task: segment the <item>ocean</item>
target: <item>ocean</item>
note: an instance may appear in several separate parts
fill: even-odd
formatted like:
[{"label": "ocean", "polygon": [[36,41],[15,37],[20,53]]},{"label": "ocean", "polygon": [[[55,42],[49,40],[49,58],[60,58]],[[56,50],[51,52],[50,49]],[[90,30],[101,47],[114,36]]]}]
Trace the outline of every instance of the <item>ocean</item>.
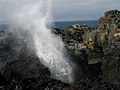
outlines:
[{"label": "ocean", "polygon": [[[98,21],[96,20],[87,20],[85,21],[65,21],[53,22],[54,24],[52,25],[56,28],[61,29],[65,27],[70,26],[76,24],[84,24],[93,26],[98,27]],[[9,25],[1,24],[0,27],[0,31],[3,31],[7,29]]]},{"label": "ocean", "polygon": [[0,31],[4,31],[8,26],[7,24],[0,24]]},{"label": "ocean", "polygon": [[60,29],[61,29],[65,27],[70,26],[76,24],[84,24],[92,26],[98,27],[98,21],[96,20],[87,20],[83,21],[65,21],[55,22],[54,25],[55,23],[54,27]]}]

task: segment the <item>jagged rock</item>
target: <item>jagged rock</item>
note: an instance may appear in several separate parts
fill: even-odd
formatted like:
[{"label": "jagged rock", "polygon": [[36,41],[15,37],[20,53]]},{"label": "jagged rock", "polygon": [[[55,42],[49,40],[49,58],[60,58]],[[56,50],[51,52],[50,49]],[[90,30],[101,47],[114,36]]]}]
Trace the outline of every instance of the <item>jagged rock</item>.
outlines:
[{"label": "jagged rock", "polygon": [[120,11],[118,10],[112,10],[105,12],[105,15],[99,18],[98,23],[99,21],[99,24],[98,29],[92,29],[86,27],[88,26],[80,25],[73,25],[69,27],[65,27],[63,30],[59,30],[59,35],[62,36],[63,40],[64,41],[66,46],[70,52],[76,55],[80,55],[82,53],[81,50],[84,49],[88,55],[88,64],[93,64],[102,63],[103,79],[103,81],[107,81],[113,83],[118,83],[119,81],[119,61],[118,57],[120,56],[120,20]]},{"label": "jagged rock", "polygon": [[66,27],[61,30],[57,30],[59,34],[62,38],[65,44],[66,48],[68,48],[68,50],[72,53],[77,54],[81,54],[80,50],[86,47],[85,46],[83,43],[83,34],[89,31],[89,32],[95,30],[96,28],[91,26],[85,25],[75,24],[77,25],[71,25],[73,26]]},{"label": "jagged rock", "polygon": [[120,11],[116,10],[112,10],[105,12],[105,16],[101,17],[99,20],[99,32],[97,36],[98,36],[97,39],[97,41],[98,45],[103,47],[103,52],[104,50],[105,56],[104,55],[103,59],[101,59],[102,64],[103,78],[104,81],[107,81],[113,84],[120,84],[120,76],[119,69],[120,65],[119,66],[120,61],[119,63],[120,58],[119,60],[120,52],[119,54],[120,50],[120,26],[119,28],[120,21],[119,23],[120,19]]},{"label": "jagged rock", "polygon": [[[88,56],[85,50],[83,50],[87,47],[83,44],[83,35],[88,32],[90,32],[96,29],[95,27],[87,26],[89,25],[85,25],[75,24],[77,25],[73,25],[68,27],[63,28],[63,30],[55,30],[55,34],[57,31],[57,35],[59,32],[59,34],[62,38],[64,43],[65,43],[66,49],[67,47],[68,52],[70,52],[70,53],[73,58],[73,63],[76,63],[77,66],[78,64],[77,68],[81,68],[81,73],[82,71],[84,78],[87,74],[88,76],[88,62],[87,60]],[[77,72],[75,70],[76,79],[77,77],[80,69],[78,71],[76,68]],[[80,76],[79,77],[80,79]]]},{"label": "jagged rock", "polygon": [[[42,64],[41,63],[35,53],[28,49],[31,49],[27,46],[25,37],[18,38],[13,32],[9,31],[8,32],[4,31],[6,32],[0,32],[0,89],[7,90],[34,90],[55,89],[60,90],[65,87],[68,87],[69,85],[58,80],[53,79],[51,78],[49,69]],[[23,34],[25,34],[24,32]]]},{"label": "jagged rock", "polygon": [[109,56],[106,56],[102,62],[103,66],[102,64],[103,77],[103,81],[105,81],[116,85],[120,85],[120,57],[118,57],[115,55],[116,56],[112,55],[107,55]]},{"label": "jagged rock", "polygon": [[[18,80],[30,78],[41,78],[41,79],[45,77],[50,77],[50,72],[48,68],[41,64],[41,63],[38,58],[35,54],[34,52],[30,51],[26,44],[25,39],[23,36],[22,39],[17,37],[13,32],[2,32],[0,38],[1,39],[0,42],[0,71],[1,75],[5,77],[8,81],[12,81],[14,79],[18,79]],[[23,39],[25,40],[22,40]]]},{"label": "jagged rock", "polygon": [[[39,62],[38,58],[35,56],[34,52],[28,51],[28,46],[25,42],[28,40],[24,40],[25,37],[15,39],[13,38],[17,36],[15,34],[9,33],[6,34],[3,32],[0,33],[0,83],[1,85],[5,85],[1,81],[1,76],[6,82],[4,83],[10,83],[9,85],[1,87],[0,85],[0,89],[4,88],[8,90],[21,89],[26,90],[30,89],[37,90],[52,90],[54,89],[59,90],[63,89],[64,90],[68,89],[69,90],[94,90],[98,89],[103,90],[119,90],[120,86],[120,52],[120,11],[116,10],[111,10],[106,12],[104,16],[99,18],[99,25],[98,29],[85,25],[80,25],[78,24],[63,28],[62,30],[54,30],[53,32],[61,36],[64,42],[66,47],[70,53],[70,54],[73,58],[73,62],[78,63],[76,64],[80,67],[76,71],[77,73],[82,72],[85,77],[82,79],[77,81],[76,83],[69,85],[58,80],[57,80],[50,78],[50,73],[48,69],[43,65]],[[20,50],[20,52],[19,53],[17,49],[19,46]],[[77,80],[78,75],[80,74],[75,74]],[[21,42],[22,44],[24,46],[21,46]],[[14,46],[16,48],[11,48]],[[25,36],[27,35],[22,35]]]},{"label": "jagged rock", "polygon": [[37,61],[33,59],[34,60],[30,60],[30,58],[27,59],[29,60],[23,60],[13,61],[9,63],[8,63],[3,67],[2,67],[0,72],[8,81],[12,81],[13,79],[17,80],[21,80],[21,79],[23,80],[29,78],[42,78],[40,79],[47,77],[45,78],[50,77],[50,72],[48,68],[47,68],[39,62],[39,60]]},{"label": "jagged rock", "polygon": [[[111,10],[106,12],[105,11],[105,16],[99,18],[99,26],[97,30],[94,30],[90,32],[85,33],[84,36],[84,40],[83,40],[86,46],[86,48],[91,49],[90,51],[93,51],[91,50],[95,51],[95,48],[93,47],[101,47],[103,48],[103,52],[101,53],[103,56],[103,53],[108,54],[106,53],[110,53],[111,49],[115,46],[119,47],[119,23],[120,17],[119,19],[120,15],[120,11],[116,10]],[[88,51],[89,56],[93,56],[89,54],[89,53]],[[95,56],[98,55],[97,53]]]}]

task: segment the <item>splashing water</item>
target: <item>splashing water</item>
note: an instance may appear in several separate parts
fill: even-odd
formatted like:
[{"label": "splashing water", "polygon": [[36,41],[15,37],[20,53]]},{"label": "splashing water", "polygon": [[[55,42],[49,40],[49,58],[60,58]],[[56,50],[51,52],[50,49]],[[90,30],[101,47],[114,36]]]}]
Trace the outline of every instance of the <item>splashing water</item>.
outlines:
[{"label": "splashing water", "polygon": [[[58,79],[65,82],[70,83],[74,81],[74,78],[72,74],[73,72],[69,62],[69,58],[65,56],[65,50],[64,45],[60,37],[56,36],[57,35],[52,34],[51,30],[47,28],[47,24],[51,19],[51,6],[52,0],[11,0],[9,1],[5,0],[1,0],[0,2],[4,4],[3,5],[7,2],[8,3],[8,7],[4,13],[4,14],[8,13],[10,15],[2,18],[4,19],[0,21],[19,25],[21,27],[29,33],[33,40],[30,42],[34,44],[34,48],[37,55],[40,59],[41,63],[48,67],[51,72],[51,76],[56,79]],[[11,10],[11,12],[8,11],[8,8],[12,9]],[[14,3],[15,5],[12,4]]]},{"label": "splashing water", "polygon": [[[38,21],[40,22],[35,24],[39,26],[36,26],[36,32],[34,36],[35,45],[37,53],[37,54],[42,60],[41,62],[49,68],[51,72],[53,78],[55,78],[61,80],[65,82],[73,82],[72,72],[72,68],[70,66],[68,62],[68,58],[64,56],[64,45],[60,37],[58,37],[51,33],[51,30],[46,27],[46,21],[48,20],[49,16],[49,11],[51,10],[48,10],[47,12],[46,10],[46,14],[42,16],[40,21]],[[47,2],[51,2],[50,0]],[[48,4],[47,6],[49,6]]]}]

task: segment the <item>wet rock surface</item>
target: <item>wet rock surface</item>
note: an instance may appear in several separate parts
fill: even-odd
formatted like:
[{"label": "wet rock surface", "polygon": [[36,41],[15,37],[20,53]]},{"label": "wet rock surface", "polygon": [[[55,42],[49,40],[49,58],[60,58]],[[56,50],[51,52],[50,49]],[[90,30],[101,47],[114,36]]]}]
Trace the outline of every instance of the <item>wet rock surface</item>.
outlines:
[{"label": "wet rock surface", "polygon": [[[114,88],[112,89],[116,90],[120,85],[120,79],[119,70],[120,64],[119,66],[120,60],[120,38],[120,11],[118,10],[110,10],[105,12],[104,16],[100,17],[98,20],[99,25],[97,29],[96,28],[88,29],[87,31],[84,25],[75,25],[68,27],[67,27],[62,30],[58,30],[58,33],[56,34],[60,34],[61,37],[62,35],[63,41],[64,41],[69,52],[79,57],[80,62],[81,60],[81,54],[85,53],[82,51],[85,51],[88,56],[87,61],[88,63],[85,65],[87,66],[88,78],[91,80],[90,78],[92,77],[92,80],[98,83],[99,89],[102,90],[103,90],[112,85],[114,87],[114,86],[117,87],[116,89]],[[104,88],[100,89],[101,85],[100,83],[102,83],[105,82],[106,84],[106,86],[103,85]],[[81,33],[82,26],[83,27],[84,27],[82,31]],[[88,27],[90,27],[91,26],[86,26]],[[87,88],[86,90],[88,90]],[[78,39],[75,39],[76,38]],[[99,81],[96,81],[97,80]]]},{"label": "wet rock surface", "polygon": [[[2,31],[0,33],[0,90],[119,90],[120,86],[120,32],[120,11],[116,10],[112,10],[105,12],[105,15],[99,18],[98,23],[99,21],[99,27],[97,28],[91,26],[85,25],[80,25],[78,24],[63,28],[62,30],[57,29],[53,31],[56,34],[60,36],[63,40],[71,58],[73,58],[73,62],[77,64],[80,69],[76,70],[77,73],[81,72],[83,73],[83,77],[79,80],[79,79],[75,82],[71,84],[67,84],[58,80],[53,79],[51,78],[49,69],[42,64],[41,63],[33,51],[29,51],[29,47],[33,46],[31,44],[27,44],[28,40],[31,40],[30,36],[29,39],[24,39],[27,37],[26,35],[28,34],[23,33],[25,37],[19,38],[20,37],[15,38],[16,34],[9,32],[10,33]],[[76,80],[78,76],[80,75],[76,73]],[[19,51],[18,49],[19,46]]]},{"label": "wet rock surface", "polygon": [[9,32],[3,31],[1,32],[0,33],[0,90],[60,90],[65,87],[69,87],[69,84],[64,83],[58,80],[52,79],[51,76],[50,72],[48,68],[42,64],[34,52],[31,51],[33,50],[29,50],[29,48],[27,45],[27,39],[24,38],[26,37],[22,37],[22,39],[18,37],[12,32],[11,31]]},{"label": "wet rock surface", "polygon": [[61,30],[56,29],[55,32],[57,34],[61,36],[63,40],[63,41],[65,44],[66,48],[68,48],[69,52],[71,52],[73,54],[80,54],[81,49],[85,47],[85,45],[83,45],[84,38],[83,35],[88,32],[90,31],[90,32],[97,29],[96,28],[96,27],[89,26],[87,25],[83,25],[77,24],[75,25],[71,25],[73,26],[66,27]]}]

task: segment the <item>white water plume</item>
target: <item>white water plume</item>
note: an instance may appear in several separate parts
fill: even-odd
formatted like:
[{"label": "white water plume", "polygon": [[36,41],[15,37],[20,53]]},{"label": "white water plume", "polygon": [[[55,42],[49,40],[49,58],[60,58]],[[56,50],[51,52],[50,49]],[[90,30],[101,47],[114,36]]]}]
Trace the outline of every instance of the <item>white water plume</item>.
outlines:
[{"label": "white water plume", "polygon": [[[0,3],[4,4],[7,4],[7,7],[5,7],[5,11],[1,11],[4,12],[1,14],[5,15],[3,14],[7,15],[2,17],[4,18],[0,21],[5,23],[5,22],[18,25],[23,29],[27,31],[30,35],[30,37],[32,37],[31,43],[33,43],[35,51],[37,55],[40,59],[41,63],[48,67],[51,72],[51,76],[56,79],[58,79],[65,82],[70,83],[74,81],[73,73],[72,69],[73,70],[71,66],[70,67],[69,59],[66,55],[65,57],[65,50],[64,45],[60,37],[56,36],[57,35],[52,34],[51,30],[47,28],[47,24],[51,21],[51,6],[52,0],[8,0],[1,0]],[[11,11],[8,10],[10,9]]]}]

